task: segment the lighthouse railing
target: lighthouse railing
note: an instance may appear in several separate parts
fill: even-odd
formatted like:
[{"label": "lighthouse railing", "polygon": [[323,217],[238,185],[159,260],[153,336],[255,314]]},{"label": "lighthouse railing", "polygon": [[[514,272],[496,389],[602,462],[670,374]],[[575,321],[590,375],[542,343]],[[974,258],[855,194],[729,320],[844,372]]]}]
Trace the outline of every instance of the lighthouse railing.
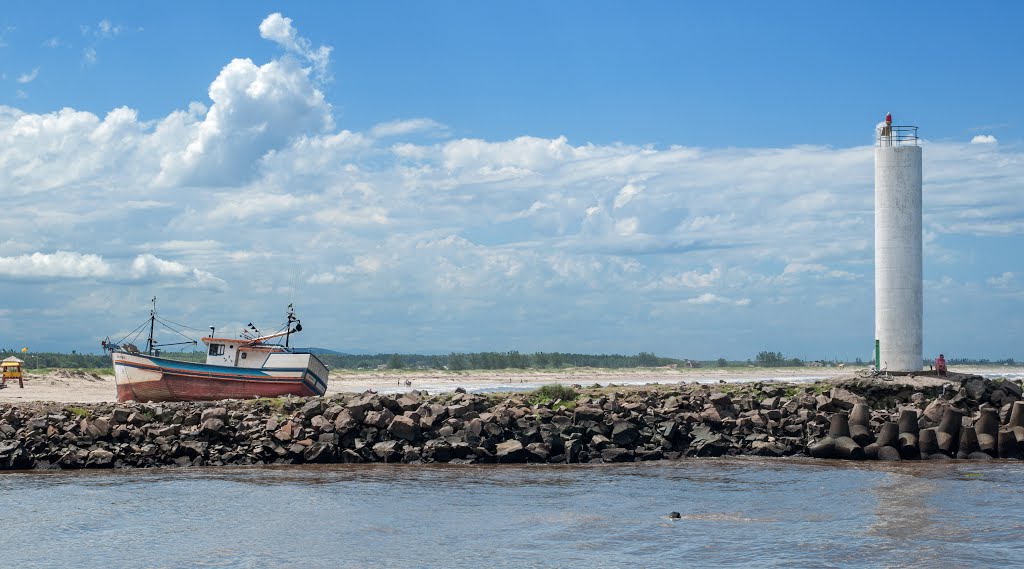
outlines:
[{"label": "lighthouse railing", "polygon": [[878,128],[876,140],[878,146],[918,146],[919,142],[917,126],[899,126],[895,125],[887,126],[883,125]]}]

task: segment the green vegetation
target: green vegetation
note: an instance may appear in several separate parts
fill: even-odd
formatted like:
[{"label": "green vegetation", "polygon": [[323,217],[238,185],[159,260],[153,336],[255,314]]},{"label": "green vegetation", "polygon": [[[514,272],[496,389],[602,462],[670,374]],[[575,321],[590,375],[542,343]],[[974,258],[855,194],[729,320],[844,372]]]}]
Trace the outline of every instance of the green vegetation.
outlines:
[{"label": "green vegetation", "polygon": [[798,358],[786,359],[781,352],[762,351],[757,354],[755,360],[757,365],[765,367],[800,366],[804,363]]},{"label": "green vegetation", "polygon": [[90,415],[90,412],[86,408],[70,406],[65,408],[65,410],[79,417],[86,417]]},{"label": "green vegetation", "polygon": [[578,395],[577,391],[571,386],[560,384],[550,384],[542,386],[531,393],[529,399],[532,404],[539,405],[548,405],[556,401],[560,402],[553,407],[571,409],[575,408]]},{"label": "green vegetation", "polygon": [[513,350],[506,352],[452,353],[445,355],[393,354],[359,355],[319,353],[318,357],[332,369],[374,369],[381,366],[393,368],[392,361],[396,356],[400,358],[405,368],[420,369],[445,369],[453,371],[507,369],[557,369],[569,367],[618,368],[654,367],[673,365],[685,365],[683,360],[656,356],[652,353],[644,352],[634,355],[606,354],[595,355],[557,352],[541,352],[526,354]]}]

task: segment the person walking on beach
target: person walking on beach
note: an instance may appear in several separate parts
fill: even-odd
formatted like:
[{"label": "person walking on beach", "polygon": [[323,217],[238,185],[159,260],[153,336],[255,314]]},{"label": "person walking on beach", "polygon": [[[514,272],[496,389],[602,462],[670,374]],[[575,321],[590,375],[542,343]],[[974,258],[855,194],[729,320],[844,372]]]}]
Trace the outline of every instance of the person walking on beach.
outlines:
[{"label": "person walking on beach", "polygon": [[945,359],[943,354],[940,354],[936,360],[935,364],[935,368],[938,376],[945,377],[947,373],[947,368]]}]

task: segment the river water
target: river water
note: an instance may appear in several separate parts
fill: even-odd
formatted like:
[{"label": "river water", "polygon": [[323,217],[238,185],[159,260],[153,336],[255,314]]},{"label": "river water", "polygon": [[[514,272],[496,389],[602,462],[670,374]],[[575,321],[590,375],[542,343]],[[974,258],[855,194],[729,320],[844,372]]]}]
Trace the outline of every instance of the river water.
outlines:
[{"label": "river water", "polygon": [[[467,466],[350,465],[41,473],[0,473],[0,567],[133,567],[690,567],[723,565],[746,567],[1002,567],[1024,562],[1024,463],[995,461],[900,464],[826,462],[801,459],[742,459],[736,458],[605,465]],[[667,517],[673,510],[683,514],[677,521]]]}]

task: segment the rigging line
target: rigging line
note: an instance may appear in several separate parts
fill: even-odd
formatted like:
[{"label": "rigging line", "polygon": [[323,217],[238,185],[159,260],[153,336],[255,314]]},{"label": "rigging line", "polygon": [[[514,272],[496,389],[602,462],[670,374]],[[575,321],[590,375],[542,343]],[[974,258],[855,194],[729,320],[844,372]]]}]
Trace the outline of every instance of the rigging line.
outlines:
[{"label": "rigging line", "polygon": [[171,326],[166,322],[158,317],[157,316],[157,321],[165,328],[187,339],[192,340],[190,336],[176,329]]},{"label": "rigging line", "polygon": [[[148,319],[141,324],[135,329],[129,332],[115,344],[120,344],[126,339],[134,333],[138,332],[148,323]],[[137,336],[139,334],[136,334],[136,338]]]},{"label": "rigging line", "polygon": [[158,320],[186,329],[198,331],[205,332],[205,329],[201,329],[195,328],[185,325],[168,320],[160,317],[158,317]]}]

